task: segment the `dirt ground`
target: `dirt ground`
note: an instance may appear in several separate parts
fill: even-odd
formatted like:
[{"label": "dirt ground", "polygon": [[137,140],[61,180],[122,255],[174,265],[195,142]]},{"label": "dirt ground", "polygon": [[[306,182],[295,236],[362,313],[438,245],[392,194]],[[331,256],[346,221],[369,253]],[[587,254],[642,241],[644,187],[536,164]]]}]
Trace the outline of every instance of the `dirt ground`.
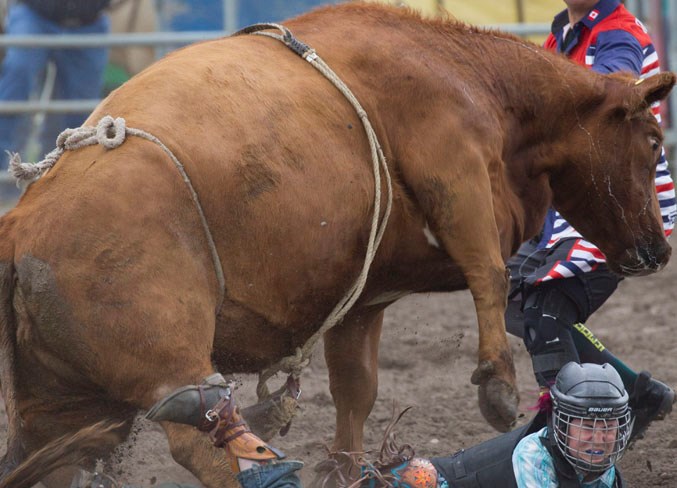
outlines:
[{"label": "dirt ground", "polygon": [[[402,420],[398,429],[398,439],[414,446],[418,454],[425,456],[449,454],[497,435],[483,420],[477,408],[476,388],[468,382],[475,363],[477,335],[473,305],[469,293],[418,295],[401,300],[387,311],[380,353],[380,380],[378,400],[366,426],[366,448],[375,449],[379,445],[384,427],[390,419],[393,403],[415,407]],[[677,331],[674,323],[677,312],[677,258],[658,275],[624,281],[617,292],[589,322],[589,326],[608,347],[633,367],[646,369],[673,386],[677,385]],[[326,368],[320,351],[302,377],[303,392],[300,411],[287,436],[273,442],[291,457],[303,460],[307,464],[301,475],[306,482],[313,477],[313,466],[326,455],[323,446],[331,444],[335,413],[328,389]],[[120,481],[145,487],[168,481],[199,483],[185,470],[172,461],[164,435],[156,426],[138,421],[132,438],[120,451],[120,461],[113,466],[111,473]],[[653,425],[647,438],[638,442],[621,463],[629,485],[637,487],[677,486],[677,415]],[[533,379],[527,353],[520,341],[511,337],[522,397],[521,410],[526,421],[536,396],[536,385]],[[253,380],[245,378],[245,386],[237,392],[242,405],[253,401]]]},{"label": "dirt ground", "polygon": [[[468,293],[416,295],[401,300],[386,311],[380,350],[378,399],[365,428],[366,449],[377,449],[396,402],[398,410],[408,406],[414,407],[397,426],[398,440],[412,445],[419,456],[442,456],[479,443],[498,434],[486,424],[477,407],[476,387],[470,384],[470,375],[476,365],[477,330],[473,303]],[[647,369],[661,380],[677,388],[677,255],[666,269],[656,275],[623,281],[617,292],[588,322],[588,326],[608,348],[636,369]],[[317,345],[315,358],[302,377],[301,408],[288,434],[271,442],[291,458],[302,460],[306,465],[301,474],[305,483],[312,480],[314,464],[326,458],[325,446],[330,446],[333,435],[335,410],[329,392],[326,366],[322,356],[322,344]],[[144,488],[170,481],[200,485],[194,477],[171,458],[163,431],[155,424],[138,419],[130,438],[119,450],[107,472],[120,482]],[[677,487],[677,413],[666,420],[653,425],[645,439],[639,441],[620,463],[628,486],[643,488],[658,487]],[[535,402],[537,390],[528,355],[521,341],[511,337],[521,396],[521,424],[533,414],[528,408]],[[240,404],[244,406],[254,402],[255,377],[242,377],[244,386],[236,392]],[[6,414],[0,401],[0,453],[6,444]],[[0,203],[0,215],[8,208]]]}]

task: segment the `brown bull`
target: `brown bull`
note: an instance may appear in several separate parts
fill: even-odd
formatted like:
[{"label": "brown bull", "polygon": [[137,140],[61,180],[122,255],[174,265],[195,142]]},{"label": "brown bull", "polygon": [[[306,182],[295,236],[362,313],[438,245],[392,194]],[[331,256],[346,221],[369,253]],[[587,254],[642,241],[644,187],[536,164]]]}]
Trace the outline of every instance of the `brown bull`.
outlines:
[{"label": "brown bull", "polygon": [[[107,113],[158,137],[184,166],[198,194],[224,270],[226,297],[219,308],[220,289],[208,243],[190,192],[166,153],[153,143],[133,136],[115,150],[94,146],[65,153],[51,171],[29,187],[18,206],[0,220],[0,310],[1,382],[9,419],[8,451],[1,466],[6,472],[46,442],[107,417],[127,421],[178,386],[195,382],[217,370],[226,373],[257,372],[303,345],[345,293],[361,269],[375,197],[369,147],[358,116],[342,95],[319,73],[276,40],[259,36],[243,36],[207,42],[178,51],[145,70],[101,103],[86,124],[93,125]],[[373,5],[352,4],[322,9],[284,24],[300,39],[312,46],[351,88],[370,116],[393,175],[394,207],[362,297],[340,325],[325,334],[325,352],[337,414],[336,449],[361,449],[363,424],[374,403],[377,390],[377,355],[384,308],[407,293],[471,289],[480,330],[479,365],[471,380],[479,385],[484,414],[496,427],[507,428],[514,419],[518,397],[503,317],[507,283],[504,263],[519,244],[537,233],[550,203],[606,254],[612,269],[627,274],[654,272],[667,262],[671,250],[664,239],[653,179],[662,134],[647,105],[666,96],[675,82],[674,74],[657,75],[641,83],[595,74],[511,36],[451,22],[423,20],[409,11]],[[169,423],[165,427],[173,456],[210,487],[222,486],[228,478],[223,457],[192,429]]]}]

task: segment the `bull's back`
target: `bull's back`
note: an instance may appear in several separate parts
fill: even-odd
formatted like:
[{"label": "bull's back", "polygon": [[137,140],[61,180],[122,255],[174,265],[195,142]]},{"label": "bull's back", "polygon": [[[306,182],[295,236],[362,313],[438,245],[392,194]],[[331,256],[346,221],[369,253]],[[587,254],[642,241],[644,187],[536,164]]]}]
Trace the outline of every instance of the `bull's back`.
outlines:
[{"label": "bull's back", "polygon": [[[374,200],[372,163],[366,135],[353,108],[327,79],[280,43],[271,39],[252,36],[204,43],[181,50],[156,63],[109,96],[85,123],[93,126],[104,115],[125,118],[128,127],[147,131],[167,146],[185,168],[200,201],[223,266],[228,300],[242,305],[271,324],[307,323],[309,317],[318,320],[335,304],[356,277],[363,263]],[[89,315],[81,320],[94,321],[100,302],[115,306],[130,316],[138,309],[128,306],[129,291],[148,289],[149,277],[200,274],[198,287],[190,288],[216,301],[215,272],[196,205],[172,160],[153,143],[130,136],[122,146],[109,152],[97,146],[66,153],[53,170],[31,188],[20,206],[24,231],[34,236],[19,243],[19,252],[48,261],[67,290],[66,303],[86,303]],[[101,282],[100,271],[118,271],[113,292]],[[58,246],[51,242],[55,229],[69,229]],[[388,228],[400,225],[397,205]],[[336,70],[350,73],[343,59],[337,59]],[[378,126],[379,112],[370,109],[371,122]],[[425,242],[422,224],[415,229],[419,241]],[[372,99],[364,95],[361,100],[369,110]],[[193,263],[187,272],[180,271],[185,262]]]},{"label": "bull's back", "polygon": [[[362,126],[351,105],[322,75],[276,40],[256,36],[207,42],[174,53],[139,75],[108,98],[89,120],[90,125],[106,114],[125,117],[128,126],[142,129],[160,138],[184,165],[202,205],[223,262],[229,296],[241,302],[270,303],[270,308],[259,312],[274,315],[283,304],[307,299],[309,290],[342,290],[359,268],[369,229],[374,195],[370,152]],[[174,172],[168,162],[167,171]]]}]

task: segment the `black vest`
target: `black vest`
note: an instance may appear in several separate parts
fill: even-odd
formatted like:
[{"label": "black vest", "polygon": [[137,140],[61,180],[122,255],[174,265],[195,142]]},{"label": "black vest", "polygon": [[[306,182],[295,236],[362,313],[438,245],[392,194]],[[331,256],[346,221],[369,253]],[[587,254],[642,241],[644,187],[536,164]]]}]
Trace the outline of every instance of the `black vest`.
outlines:
[{"label": "black vest", "polygon": [[[541,412],[526,425],[467,449],[462,450],[449,457],[434,458],[430,460],[438,472],[442,474],[448,482],[450,488],[518,488],[512,464],[512,454],[518,443],[526,436],[536,432],[546,426],[547,419],[545,413]],[[574,469],[564,458],[559,450],[547,439],[541,439],[544,445],[553,458],[560,488],[580,488],[581,485]],[[620,472],[616,466],[616,475],[615,488],[624,488]]]}]

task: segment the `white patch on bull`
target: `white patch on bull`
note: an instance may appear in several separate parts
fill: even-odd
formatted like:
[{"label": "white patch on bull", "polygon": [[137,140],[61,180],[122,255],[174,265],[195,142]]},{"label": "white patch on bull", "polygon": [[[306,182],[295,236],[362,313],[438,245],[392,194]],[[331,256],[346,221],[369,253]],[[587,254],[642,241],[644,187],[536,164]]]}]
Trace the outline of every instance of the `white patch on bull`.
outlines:
[{"label": "white patch on bull", "polygon": [[411,291],[388,291],[390,292],[385,292],[377,296],[365,304],[368,306],[394,302],[399,299],[414,292]]},{"label": "white patch on bull", "polygon": [[439,249],[441,249],[441,246],[429,227],[428,223],[426,221],[426,225],[423,229],[423,232],[425,236],[427,241],[430,245]]}]

